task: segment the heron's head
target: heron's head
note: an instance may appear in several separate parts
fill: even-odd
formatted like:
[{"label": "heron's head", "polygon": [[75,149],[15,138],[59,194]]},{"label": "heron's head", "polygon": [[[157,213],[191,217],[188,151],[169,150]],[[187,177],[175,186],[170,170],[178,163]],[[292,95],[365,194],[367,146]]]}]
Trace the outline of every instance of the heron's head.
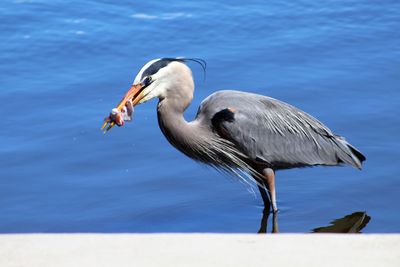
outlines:
[{"label": "heron's head", "polygon": [[172,98],[178,96],[188,95],[192,99],[194,86],[191,69],[185,64],[185,59],[175,58],[162,58],[160,59],[155,59],[150,61],[143,66],[137,75],[130,90],[127,92],[133,96],[132,101],[134,106],[148,101],[154,98],[164,99],[165,98]]},{"label": "heron's head", "polygon": [[[194,61],[200,64],[205,71],[205,61],[198,59],[176,58],[162,58],[152,60],[144,65],[136,76],[133,84],[119,104],[116,108],[120,112],[128,100],[132,101],[133,106],[146,102],[154,98],[174,100],[178,105],[175,105],[184,109],[189,105],[193,97],[194,85],[191,69],[184,63],[188,61]],[[116,123],[114,120],[110,119],[112,123],[108,130]],[[102,129],[108,124],[104,123]]]}]

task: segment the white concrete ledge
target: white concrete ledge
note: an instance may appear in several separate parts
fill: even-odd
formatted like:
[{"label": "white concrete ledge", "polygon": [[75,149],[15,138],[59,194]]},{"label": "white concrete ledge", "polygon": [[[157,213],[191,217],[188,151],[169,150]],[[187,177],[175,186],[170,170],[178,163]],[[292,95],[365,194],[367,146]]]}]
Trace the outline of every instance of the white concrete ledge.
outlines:
[{"label": "white concrete ledge", "polygon": [[178,267],[199,266],[203,267],[210,266],[313,266],[386,266],[400,266],[400,234],[377,235],[379,234],[288,234],[268,235],[246,234],[6,234],[0,236],[0,266],[4,267],[15,266],[43,267],[82,266],[109,266],[124,267],[165,266]]}]

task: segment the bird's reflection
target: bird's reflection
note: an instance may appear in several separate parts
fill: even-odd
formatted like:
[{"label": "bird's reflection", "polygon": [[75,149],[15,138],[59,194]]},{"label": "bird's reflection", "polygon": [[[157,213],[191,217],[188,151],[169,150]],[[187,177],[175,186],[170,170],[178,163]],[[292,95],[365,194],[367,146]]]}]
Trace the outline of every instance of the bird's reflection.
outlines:
[{"label": "bird's reflection", "polygon": [[[260,228],[259,227],[258,233],[267,233],[268,224],[268,220],[271,213],[271,209],[270,206],[266,206],[263,211],[263,216],[262,216]],[[277,212],[273,212],[272,215],[273,215],[272,220],[272,224],[273,222],[271,233],[279,233],[278,222],[278,214]]]},{"label": "bird's reflection", "polygon": [[[366,212],[362,212],[358,211],[338,219],[333,220],[330,225],[322,227],[315,228],[310,232],[315,233],[361,233],[361,231],[369,222],[371,218]],[[268,221],[271,213],[269,208],[264,209],[260,227],[258,233],[267,233],[268,225]],[[278,213],[274,212],[276,213],[272,213],[272,228],[271,233],[279,233],[278,220]]]},{"label": "bird's reflection", "polygon": [[369,222],[371,218],[371,217],[366,214],[366,212],[355,212],[351,214],[339,219],[333,220],[335,221],[330,222],[331,225],[323,227],[316,228],[311,231],[314,233],[361,233],[361,231]]}]

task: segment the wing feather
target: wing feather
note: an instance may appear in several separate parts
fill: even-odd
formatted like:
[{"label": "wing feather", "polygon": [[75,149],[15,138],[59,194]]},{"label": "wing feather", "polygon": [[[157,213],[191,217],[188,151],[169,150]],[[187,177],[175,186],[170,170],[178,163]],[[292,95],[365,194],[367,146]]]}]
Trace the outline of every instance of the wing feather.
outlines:
[{"label": "wing feather", "polygon": [[[240,151],[247,155],[254,162],[262,162],[273,168],[278,169],[317,165],[336,165],[340,163],[347,163],[361,169],[361,163],[365,158],[359,151],[353,152],[354,147],[348,144],[343,137],[337,136],[328,128],[319,121],[308,114],[284,102],[265,96],[237,91],[219,91],[210,96],[202,102],[198,112],[197,119],[211,122],[212,127],[221,137],[230,141],[236,145]],[[358,152],[362,157],[357,156]]]}]

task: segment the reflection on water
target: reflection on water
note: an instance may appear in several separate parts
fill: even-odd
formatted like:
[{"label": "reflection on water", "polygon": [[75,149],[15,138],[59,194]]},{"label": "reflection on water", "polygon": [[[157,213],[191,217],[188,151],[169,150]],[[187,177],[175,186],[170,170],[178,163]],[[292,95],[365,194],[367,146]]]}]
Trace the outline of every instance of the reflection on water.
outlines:
[{"label": "reflection on water", "polygon": [[[361,231],[369,222],[372,218],[365,212],[355,212],[353,213],[332,221],[329,226],[319,227],[312,230],[313,233],[361,233]],[[261,221],[260,229],[259,229],[258,233],[267,233],[268,225],[268,221],[270,214],[270,208],[266,208],[263,213]],[[272,220],[272,226],[271,233],[279,233],[278,220],[278,213],[273,213]]]},{"label": "reflection on water", "polygon": [[[267,233],[268,225],[268,220],[271,213],[271,208],[272,207],[268,206],[263,210],[263,215],[261,221],[260,230],[259,228],[258,233]],[[277,212],[273,212],[272,223],[272,228],[271,233],[277,233],[279,232],[278,223],[278,214]]]},{"label": "reflection on water", "polygon": [[331,222],[331,225],[323,227],[316,228],[312,230],[312,232],[317,233],[361,233],[361,231],[369,222],[371,218],[371,217],[366,214],[366,212],[355,212],[351,214],[339,219],[337,219]]}]

